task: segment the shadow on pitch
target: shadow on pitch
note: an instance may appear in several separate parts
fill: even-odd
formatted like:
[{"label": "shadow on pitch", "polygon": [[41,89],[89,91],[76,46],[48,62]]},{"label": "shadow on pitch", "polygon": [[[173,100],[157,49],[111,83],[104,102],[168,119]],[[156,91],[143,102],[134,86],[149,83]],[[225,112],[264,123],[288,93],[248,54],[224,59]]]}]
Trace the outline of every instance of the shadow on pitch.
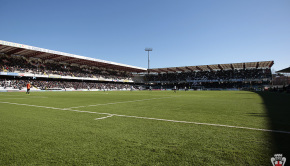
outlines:
[{"label": "shadow on pitch", "polygon": [[263,113],[248,113],[246,114],[250,116],[261,117],[268,117],[268,115]]},{"label": "shadow on pitch", "polygon": [[[265,107],[266,111],[266,116],[268,117],[269,121],[270,128],[273,130],[277,130],[288,131],[290,132],[290,94],[286,94],[267,92],[255,92],[263,99],[263,103]],[[290,134],[278,133],[272,133],[272,138],[274,147],[272,148],[273,154],[283,154],[285,157],[290,159]],[[250,113],[251,116],[264,116],[264,114],[258,114]]]}]

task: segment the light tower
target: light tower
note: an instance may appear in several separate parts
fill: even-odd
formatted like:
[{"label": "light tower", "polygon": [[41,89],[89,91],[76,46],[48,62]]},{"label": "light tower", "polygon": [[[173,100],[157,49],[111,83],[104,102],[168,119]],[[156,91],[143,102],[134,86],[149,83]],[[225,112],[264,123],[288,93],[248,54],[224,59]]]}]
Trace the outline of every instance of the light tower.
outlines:
[{"label": "light tower", "polygon": [[148,67],[147,72],[148,70],[148,74],[149,76],[150,63],[149,55],[149,51],[152,51],[154,49],[150,48],[145,48],[145,51],[148,51]]}]

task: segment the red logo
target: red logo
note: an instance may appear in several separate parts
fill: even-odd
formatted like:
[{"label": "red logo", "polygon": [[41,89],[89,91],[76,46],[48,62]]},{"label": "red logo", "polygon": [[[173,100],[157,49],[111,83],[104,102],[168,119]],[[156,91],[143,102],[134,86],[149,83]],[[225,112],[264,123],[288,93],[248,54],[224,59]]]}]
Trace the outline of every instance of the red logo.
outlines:
[{"label": "red logo", "polygon": [[275,154],[274,157],[271,158],[272,165],[275,166],[284,166],[286,162],[286,158],[281,156],[283,155],[281,154]]}]

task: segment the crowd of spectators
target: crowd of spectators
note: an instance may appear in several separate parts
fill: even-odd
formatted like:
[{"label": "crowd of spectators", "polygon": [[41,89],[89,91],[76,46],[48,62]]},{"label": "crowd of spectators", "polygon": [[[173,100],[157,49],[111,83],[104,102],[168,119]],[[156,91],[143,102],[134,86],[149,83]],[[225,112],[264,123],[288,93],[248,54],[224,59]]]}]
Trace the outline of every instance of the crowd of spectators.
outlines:
[{"label": "crowd of spectators", "polygon": [[25,57],[14,55],[8,55],[0,54],[0,73],[1,71],[8,72],[13,72],[28,73],[46,75],[55,75],[75,77],[101,78],[100,77],[107,79],[111,79],[116,80],[125,79],[129,80],[132,76],[131,73],[111,70],[107,70],[94,68],[87,66],[74,66],[71,64],[65,64],[57,63],[50,61],[44,61],[40,59],[26,59]]},{"label": "crowd of spectators", "polygon": [[279,93],[284,92],[290,93],[290,83],[289,85],[277,86],[271,86],[268,90],[268,91],[273,92],[281,92]]},{"label": "crowd of spectators", "polygon": [[27,83],[30,82],[33,87],[43,90],[56,89],[72,89],[76,90],[81,89],[86,89],[90,90],[94,89],[105,90],[103,89],[109,90],[113,90],[130,89],[132,85],[128,84],[116,83],[104,83],[84,82],[77,82],[57,81],[52,81],[28,80],[14,80],[0,79],[0,87],[3,87],[4,89],[9,88],[17,89],[21,90],[21,89],[25,88]]},{"label": "crowd of spectators", "polygon": [[208,71],[189,72],[175,73],[161,73],[156,75],[154,74],[146,75],[146,77],[147,81],[151,82],[158,81],[162,82],[163,81],[177,82],[188,81],[197,81],[204,82],[208,81],[209,82],[213,80],[216,80],[217,82],[222,81],[232,80],[234,79],[238,80],[253,79],[258,79],[271,78],[271,70],[269,69],[242,69],[240,70],[228,70]]},{"label": "crowd of spectators", "polygon": [[0,87],[3,87],[5,89],[8,87],[15,89],[21,89],[26,86],[27,81],[23,80],[12,80],[0,79]]},{"label": "crowd of spectators", "polygon": [[[266,82],[260,81],[257,82],[205,82],[185,83],[181,83],[157,84],[153,84],[153,89],[172,89],[175,87],[179,90],[184,90],[188,89],[195,90],[220,90],[227,89],[238,90],[236,89],[243,90],[250,90],[255,89],[253,90],[263,89]],[[149,88],[149,86],[146,87]]]}]

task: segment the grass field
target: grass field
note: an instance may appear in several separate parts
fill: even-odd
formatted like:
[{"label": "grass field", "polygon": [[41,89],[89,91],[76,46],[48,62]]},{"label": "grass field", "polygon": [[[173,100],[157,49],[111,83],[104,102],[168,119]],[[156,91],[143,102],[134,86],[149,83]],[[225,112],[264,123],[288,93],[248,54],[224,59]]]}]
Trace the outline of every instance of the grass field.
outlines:
[{"label": "grass field", "polygon": [[118,91],[114,92],[35,92],[28,95],[24,93],[0,93],[0,165],[271,165],[270,159],[276,153],[281,153],[290,160],[290,111],[289,107],[290,99],[290,94],[281,94],[261,92],[257,93],[242,91],[180,91],[176,93],[169,91],[141,91],[125,92]]}]

